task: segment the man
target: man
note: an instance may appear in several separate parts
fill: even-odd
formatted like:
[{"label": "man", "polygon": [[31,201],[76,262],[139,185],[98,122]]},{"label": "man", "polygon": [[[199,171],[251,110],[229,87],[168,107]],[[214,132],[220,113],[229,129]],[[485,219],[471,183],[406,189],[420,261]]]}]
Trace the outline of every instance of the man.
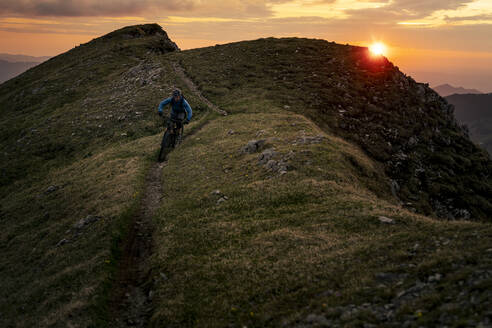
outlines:
[{"label": "man", "polygon": [[192,109],[187,101],[183,96],[180,90],[177,89],[173,91],[172,96],[162,101],[159,105],[158,109],[158,113],[161,117],[163,114],[163,107],[169,104],[171,105],[171,119],[179,120],[184,122],[184,124],[188,124],[192,117]]}]

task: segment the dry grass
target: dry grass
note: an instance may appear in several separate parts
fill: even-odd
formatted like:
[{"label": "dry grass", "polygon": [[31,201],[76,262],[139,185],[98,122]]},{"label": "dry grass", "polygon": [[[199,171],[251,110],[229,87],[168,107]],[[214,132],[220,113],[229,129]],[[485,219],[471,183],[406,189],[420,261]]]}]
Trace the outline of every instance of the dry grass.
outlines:
[{"label": "dry grass", "polygon": [[[302,116],[278,113],[274,114],[238,114],[216,120],[183,144],[178,152],[173,152],[163,174],[165,196],[160,213],[156,219],[154,270],[158,282],[152,325],[158,327],[162,325],[212,327],[239,326],[280,326],[282,322],[292,324],[309,313],[323,308],[322,304],[364,303],[368,296],[359,296],[360,290],[374,290],[372,296],[380,294],[374,276],[377,272],[401,270],[408,263],[416,263],[416,268],[407,272],[411,275],[421,275],[436,269],[428,260],[449,262],[477,253],[476,249],[465,255],[460,248],[474,231],[481,229],[490,234],[492,230],[489,225],[464,222],[447,223],[434,220],[403,210],[392,197],[385,179],[378,173],[379,167],[356,147],[338,138],[323,133]],[[283,154],[294,151],[291,170],[285,175],[269,172],[257,163],[258,154],[240,154],[239,149],[250,140],[264,137],[270,147]],[[311,137],[322,133],[325,138],[322,143],[298,145],[291,144],[301,134]],[[436,235],[454,240],[453,246],[445,250],[436,250],[431,247]],[[406,252],[419,242],[427,250],[410,259]],[[228,201],[217,204],[218,197],[210,194],[216,188],[229,197]],[[380,214],[393,218],[397,224],[387,226],[378,221]],[[325,290],[335,290],[343,296],[321,296]],[[159,272],[164,273],[169,279],[159,279]],[[453,237],[460,231],[464,237]]]},{"label": "dry grass", "polygon": [[[11,314],[0,318],[1,326],[15,325],[21,327],[40,326],[67,326],[82,327],[91,325],[94,315],[90,308],[100,295],[102,283],[106,281],[111,259],[111,246],[115,233],[121,230],[121,216],[134,204],[140,190],[141,178],[147,164],[148,149],[158,149],[159,136],[141,138],[134,142],[119,145],[73,164],[50,172],[45,179],[34,181],[17,181],[16,186],[17,192],[10,194],[2,200],[2,211],[6,217],[1,221],[0,239],[3,249],[1,263],[2,271],[1,312]],[[101,219],[84,228],[79,236],[72,225],[88,215],[98,215]],[[44,192],[51,185],[57,186],[57,190],[51,193]],[[62,246],[56,246],[63,238],[70,241]],[[23,321],[15,320],[21,316]]]}]

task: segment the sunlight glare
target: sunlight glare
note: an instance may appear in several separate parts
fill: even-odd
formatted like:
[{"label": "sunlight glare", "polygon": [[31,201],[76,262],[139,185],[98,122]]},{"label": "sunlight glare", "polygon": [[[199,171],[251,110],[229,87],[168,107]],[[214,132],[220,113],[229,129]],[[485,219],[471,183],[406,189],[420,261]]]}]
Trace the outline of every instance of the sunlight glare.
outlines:
[{"label": "sunlight glare", "polygon": [[376,42],[378,43],[373,43],[369,48],[370,52],[374,55],[376,56],[380,56],[385,55],[387,51],[387,47],[382,43],[380,42]]}]

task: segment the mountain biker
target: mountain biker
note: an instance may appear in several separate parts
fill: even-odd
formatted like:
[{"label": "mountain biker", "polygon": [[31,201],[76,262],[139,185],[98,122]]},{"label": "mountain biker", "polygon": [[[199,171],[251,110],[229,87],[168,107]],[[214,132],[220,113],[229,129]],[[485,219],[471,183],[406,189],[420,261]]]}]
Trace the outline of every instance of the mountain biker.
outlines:
[{"label": "mountain biker", "polygon": [[184,97],[179,89],[175,89],[172,94],[172,96],[164,100],[159,104],[158,111],[159,116],[163,116],[163,107],[169,104],[171,105],[171,115],[171,120],[185,121],[182,123],[187,124],[191,120],[192,116],[192,108]]}]

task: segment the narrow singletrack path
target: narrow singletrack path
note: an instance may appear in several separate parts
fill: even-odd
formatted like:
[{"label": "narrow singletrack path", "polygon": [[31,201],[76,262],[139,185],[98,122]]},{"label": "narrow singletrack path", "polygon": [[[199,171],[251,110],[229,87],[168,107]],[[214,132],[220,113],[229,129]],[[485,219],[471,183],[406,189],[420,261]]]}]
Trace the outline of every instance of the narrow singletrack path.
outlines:
[{"label": "narrow singletrack path", "polygon": [[187,77],[185,72],[183,68],[176,62],[173,63],[174,69],[175,71],[185,84],[190,88],[193,93],[211,109],[221,115],[227,116],[227,111],[221,109],[216,105],[211,102],[205,97],[203,95],[201,92],[192,80]]},{"label": "narrow singletrack path", "polygon": [[[162,182],[162,171],[167,162],[162,163],[153,163],[148,172],[146,177],[144,191],[137,211],[132,218],[127,236],[122,243],[122,256],[116,273],[111,296],[109,326],[117,328],[122,327],[147,327],[153,309],[152,304],[152,284],[150,275],[151,269],[150,258],[153,247],[153,217],[159,208],[163,193]],[[183,82],[190,88],[192,92],[212,110],[222,115],[228,114],[204,97],[197,87],[186,75],[183,69],[178,63],[173,63],[174,69]],[[206,121],[184,136],[183,140],[193,135],[209,123]]]},{"label": "narrow singletrack path", "polygon": [[152,252],[152,218],[159,206],[162,195],[162,186],[161,179],[163,163],[153,163],[146,177],[144,193],[142,197],[139,209],[132,219],[131,226],[126,239],[123,243],[123,253],[117,273],[110,306],[111,316],[111,327],[146,327],[152,311],[151,296],[151,289],[149,275],[149,259]]}]

